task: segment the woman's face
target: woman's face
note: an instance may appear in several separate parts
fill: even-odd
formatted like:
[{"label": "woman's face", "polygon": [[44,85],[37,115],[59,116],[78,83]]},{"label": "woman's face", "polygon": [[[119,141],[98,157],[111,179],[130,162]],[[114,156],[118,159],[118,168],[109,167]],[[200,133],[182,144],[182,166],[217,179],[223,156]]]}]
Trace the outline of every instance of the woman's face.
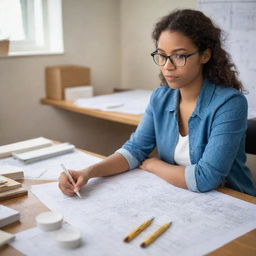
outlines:
[{"label": "woman's face", "polygon": [[[186,63],[185,66],[177,67],[168,59],[164,66],[160,66],[161,71],[164,77],[170,88],[174,89],[187,87],[192,86],[202,81],[202,56],[200,56],[198,52],[186,59]],[[176,58],[180,58],[179,54],[189,54],[197,52],[197,48],[191,40],[191,39],[179,32],[168,30],[164,30],[161,34],[159,38],[157,52],[167,56],[172,55],[177,53]]]}]

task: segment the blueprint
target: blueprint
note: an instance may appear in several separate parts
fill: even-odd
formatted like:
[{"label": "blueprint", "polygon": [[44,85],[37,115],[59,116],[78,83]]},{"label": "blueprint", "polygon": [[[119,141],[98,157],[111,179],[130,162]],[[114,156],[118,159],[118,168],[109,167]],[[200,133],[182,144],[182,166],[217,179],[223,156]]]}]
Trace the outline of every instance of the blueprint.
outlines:
[{"label": "blueprint", "polygon": [[[83,242],[81,247],[72,251],[72,255],[88,255],[92,256],[107,255],[115,256],[154,255],[204,255],[214,250],[236,238],[256,228],[256,205],[240,200],[216,191],[205,193],[196,193],[173,186],[153,174],[139,169],[135,169],[118,175],[102,178],[93,178],[80,192],[83,198],[63,196],[55,182],[46,184],[33,186],[32,191],[39,199],[43,203],[52,210],[60,211],[69,224],[79,228],[82,234]],[[48,233],[42,232],[36,228],[16,234],[16,239],[11,245],[26,255],[36,255],[39,249],[41,255],[49,255],[49,251],[53,255],[66,255],[67,252],[61,252],[57,245],[53,243]],[[171,221],[173,222],[170,228],[145,250],[138,245],[160,226]],[[145,221],[155,216],[153,223],[137,237],[129,243],[124,243],[123,239],[133,230]]]}]

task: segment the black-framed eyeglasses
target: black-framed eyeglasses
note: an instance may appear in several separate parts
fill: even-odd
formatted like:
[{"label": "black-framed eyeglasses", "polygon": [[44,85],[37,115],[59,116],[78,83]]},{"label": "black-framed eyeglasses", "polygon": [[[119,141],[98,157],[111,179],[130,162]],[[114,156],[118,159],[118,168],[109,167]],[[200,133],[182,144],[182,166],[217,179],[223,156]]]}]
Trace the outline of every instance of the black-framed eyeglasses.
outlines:
[{"label": "black-framed eyeglasses", "polygon": [[196,51],[190,54],[173,54],[169,56],[161,54],[156,51],[155,51],[150,55],[152,56],[155,63],[160,66],[164,66],[166,63],[168,58],[172,64],[176,67],[182,67],[186,65],[187,58],[196,54],[199,51]]}]

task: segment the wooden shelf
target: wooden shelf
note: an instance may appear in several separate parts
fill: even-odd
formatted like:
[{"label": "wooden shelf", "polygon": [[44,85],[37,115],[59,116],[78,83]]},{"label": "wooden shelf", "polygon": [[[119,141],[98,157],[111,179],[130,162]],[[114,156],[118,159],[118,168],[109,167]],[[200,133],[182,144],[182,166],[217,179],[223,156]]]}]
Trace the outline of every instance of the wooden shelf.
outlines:
[{"label": "wooden shelf", "polygon": [[44,98],[42,100],[41,98],[41,103],[53,106],[73,112],[82,114],[98,118],[116,122],[131,125],[137,126],[139,123],[143,115],[128,114],[113,112],[108,112],[94,109],[78,107],[79,106],[74,105],[74,103],[70,101],[60,100],[55,100]]}]

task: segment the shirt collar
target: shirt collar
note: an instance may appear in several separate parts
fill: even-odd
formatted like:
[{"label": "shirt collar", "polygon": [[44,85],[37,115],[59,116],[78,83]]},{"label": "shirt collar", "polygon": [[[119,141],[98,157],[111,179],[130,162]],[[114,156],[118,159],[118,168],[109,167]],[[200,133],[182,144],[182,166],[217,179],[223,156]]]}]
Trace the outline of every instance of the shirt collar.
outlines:
[{"label": "shirt collar", "polygon": [[[205,81],[204,79],[203,85],[200,91],[196,106],[192,114],[192,116],[196,116],[197,115],[201,118],[203,118],[207,110],[207,106],[210,104],[213,94],[215,90],[216,85],[215,85],[211,83],[206,79]],[[177,111],[178,109],[179,102],[180,98],[180,93],[178,89],[175,89],[173,93],[168,105],[166,108],[167,111]]]},{"label": "shirt collar", "polygon": [[173,92],[171,95],[171,99],[168,102],[167,106],[166,107],[166,111],[170,111],[173,112],[177,110],[175,109],[178,109],[179,100],[180,96],[179,90],[177,88],[176,90],[170,89],[174,91]]},{"label": "shirt collar", "polygon": [[200,92],[197,102],[196,106],[192,114],[192,117],[197,115],[201,118],[203,118],[204,117],[206,113],[208,108],[207,108],[211,101],[216,87],[216,85],[211,83],[206,79],[205,81],[204,79],[203,85]]}]

